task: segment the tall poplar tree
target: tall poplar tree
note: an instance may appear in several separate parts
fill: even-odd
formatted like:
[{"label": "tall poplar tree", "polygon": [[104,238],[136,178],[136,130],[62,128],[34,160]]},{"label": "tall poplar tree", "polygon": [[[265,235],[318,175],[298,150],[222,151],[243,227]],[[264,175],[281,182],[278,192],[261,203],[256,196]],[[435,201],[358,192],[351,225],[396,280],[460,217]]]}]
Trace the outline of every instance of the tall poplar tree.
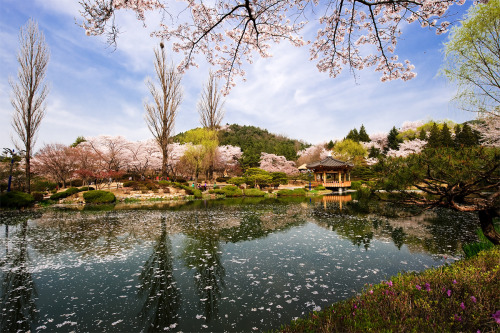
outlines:
[{"label": "tall poplar tree", "polygon": [[12,125],[14,130],[21,142],[18,146],[24,148],[25,154],[26,191],[30,193],[30,172],[31,158],[36,140],[37,133],[39,129],[41,122],[45,115],[46,106],[45,101],[49,90],[45,80],[47,67],[49,59],[49,50],[44,38],[44,34],[38,30],[38,25],[34,20],[30,19],[25,26],[20,29],[19,38],[20,48],[17,58],[19,65],[16,82],[13,78],[8,79],[12,89],[11,103],[14,109],[12,120]]}]

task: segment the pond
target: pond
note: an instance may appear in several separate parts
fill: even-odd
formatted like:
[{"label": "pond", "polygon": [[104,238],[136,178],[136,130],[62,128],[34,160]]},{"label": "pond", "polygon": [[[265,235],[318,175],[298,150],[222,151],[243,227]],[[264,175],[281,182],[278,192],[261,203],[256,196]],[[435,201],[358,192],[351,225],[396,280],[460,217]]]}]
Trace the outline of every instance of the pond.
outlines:
[{"label": "pond", "polygon": [[53,208],[41,211],[0,212],[1,331],[31,330],[36,331],[100,331],[104,332],[141,331],[261,331],[277,328],[293,319],[360,292],[366,284],[380,282],[401,271],[418,271],[452,262],[460,257],[461,244],[475,239],[476,219],[474,215],[438,210],[415,216],[402,216],[402,211],[393,207],[387,210],[392,218],[363,213],[363,206],[347,197],[324,199],[297,198],[288,200],[268,199],[246,199],[215,201],[197,201],[172,205],[99,207],[92,209],[73,209]]}]

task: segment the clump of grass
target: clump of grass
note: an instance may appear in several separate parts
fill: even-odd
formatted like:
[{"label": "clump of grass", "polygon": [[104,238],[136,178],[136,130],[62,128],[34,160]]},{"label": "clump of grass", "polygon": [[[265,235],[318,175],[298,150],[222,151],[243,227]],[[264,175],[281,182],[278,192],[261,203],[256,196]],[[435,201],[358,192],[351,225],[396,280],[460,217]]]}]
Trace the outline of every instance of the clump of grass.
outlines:
[{"label": "clump of grass", "polygon": [[368,285],[361,295],[337,303],[319,312],[314,312],[304,319],[299,319],[286,326],[281,328],[281,332],[361,332],[365,331],[386,332],[447,332],[451,331],[460,332],[488,332],[497,331],[500,327],[500,313],[498,297],[500,289],[500,247],[495,247],[487,251],[483,251],[473,258],[459,261],[454,264],[427,270],[421,273],[408,273],[400,274],[389,281],[376,285]]},{"label": "clump of grass", "polygon": [[137,203],[141,201],[139,198],[128,197],[124,199],[124,203]]}]

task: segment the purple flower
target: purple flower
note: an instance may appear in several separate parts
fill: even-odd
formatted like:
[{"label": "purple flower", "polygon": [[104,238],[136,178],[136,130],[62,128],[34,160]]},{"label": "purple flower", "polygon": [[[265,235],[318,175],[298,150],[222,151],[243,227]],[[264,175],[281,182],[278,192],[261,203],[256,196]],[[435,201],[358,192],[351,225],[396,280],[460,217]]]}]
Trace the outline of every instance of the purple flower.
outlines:
[{"label": "purple flower", "polygon": [[447,290],[447,294],[449,298],[451,295],[451,290]]},{"label": "purple flower", "polygon": [[455,320],[460,321],[461,321],[461,317],[456,314],[455,313],[454,318]]},{"label": "purple flower", "polygon": [[428,291],[432,290],[430,288],[430,284],[428,283],[425,284],[425,289]]},{"label": "purple flower", "polygon": [[494,318],[496,323],[499,324],[500,324],[500,310],[497,311],[493,314],[492,315],[493,319]]},{"label": "purple flower", "polygon": [[463,302],[460,304],[460,307],[463,309],[461,310],[465,310],[465,306]]},{"label": "purple flower", "polygon": [[392,287],[393,286],[393,282],[392,281],[388,281],[387,284],[388,286]]},{"label": "purple flower", "polygon": [[369,294],[373,294],[373,290],[369,290]]},{"label": "purple flower", "polygon": [[478,302],[477,301],[477,299],[473,296],[471,296],[471,301],[474,303]]},{"label": "purple flower", "polygon": [[453,280],[453,284],[457,284],[457,281],[455,280]]},{"label": "purple flower", "polygon": [[421,290],[421,286],[417,284],[416,286],[415,286],[417,290]]}]

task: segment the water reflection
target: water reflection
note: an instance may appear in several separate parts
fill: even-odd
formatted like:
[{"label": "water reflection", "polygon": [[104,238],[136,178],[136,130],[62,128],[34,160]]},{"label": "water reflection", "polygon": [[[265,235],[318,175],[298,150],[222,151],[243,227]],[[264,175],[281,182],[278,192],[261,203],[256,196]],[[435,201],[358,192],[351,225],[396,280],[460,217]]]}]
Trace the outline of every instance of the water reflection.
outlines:
[{"label": "water reflection", "polygon": [[20,226],[18,234],[12,240],[13,248],[9,249],[10,244],[9,235],[9,226],[5,224],[5,256],[1,263],[3,274],[1,284],[1,319],[0,323],[1,331],[6,332],[28,331],[34,328],[34,324],[38,315],[36,306],[37,290],[31,273],[28,267],[29,261],[29,255],[27,247],[27,238],[28,222],[24,221]]},{"label": "water reflection", "polygon": [[199,216],[195,216],[194,224],[185,232],[188,236],[182,254],[182,258],[185,264],[188,269],[194,268],[194,283],[196,287],[196,291],[204,312],[205,321],[209,322],[218,316],[220,299],[225,285],[225,270],[222,264],[221,257],[220,238],[215,220],[210,219],[200,221]]},{"label": "water reflection", "polygon": [[[280,199],[259,199],[197,202],[158,209],[89,211],[47,210],[35,216],[22,212],[5,219],[0,211],[0,222],[21,221],[16,225],[4,224],[0,229],[0,250],[5,252],[0,270],[2,285],[2,310],[1,331],[22,330],[58,331],[67,323],[80,331],[241,331],[273,329],[295,317],[355,294],[366,283],[377,283],[402,270],[420,270],[449,261],[443,254],[459,255],[461,243],[475,238],[476,220],[472,215],[437,210],[414,217],[405,209],[352,200],[330,200],[302,198]],[[38,299],[34,281],[40,294]]]},{"label": "water reflection", "polygon": [[175,328],[178,322],[179,318],[178,312],[180,307],[181,294],[174,277],[173,264],[173,253],[171,241],[167,232],[166,221],[166,217],[161,216],[161,232],[153,248],[151,255],[145,263],[139,278],[140,285],[138,295],[142,298],[144,302],[141,309],[140,316],[144,324],[144,328],[148,331],[159,331],[168,328]]}]

